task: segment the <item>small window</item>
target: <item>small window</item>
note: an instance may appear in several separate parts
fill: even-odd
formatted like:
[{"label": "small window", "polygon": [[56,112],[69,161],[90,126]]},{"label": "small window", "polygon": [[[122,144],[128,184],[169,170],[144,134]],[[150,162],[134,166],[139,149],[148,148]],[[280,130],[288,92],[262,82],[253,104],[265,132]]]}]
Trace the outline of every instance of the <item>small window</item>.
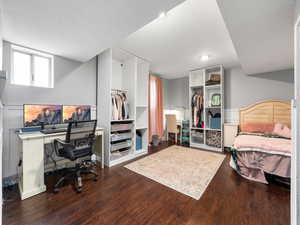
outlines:
[{"label": "small window", "polygon": [[11,59],[12,64],[11,69],[11,83],[17,85],[22,85],[40,87],[49,88],[53,88],[53,56],[48,54],[17,46],[12,45],[12,55]]}]

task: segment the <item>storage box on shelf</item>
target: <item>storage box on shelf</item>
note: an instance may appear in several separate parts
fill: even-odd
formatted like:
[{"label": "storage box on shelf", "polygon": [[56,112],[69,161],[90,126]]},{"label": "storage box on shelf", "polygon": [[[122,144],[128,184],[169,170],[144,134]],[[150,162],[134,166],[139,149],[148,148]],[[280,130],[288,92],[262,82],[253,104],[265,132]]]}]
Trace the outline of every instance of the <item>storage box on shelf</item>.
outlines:
[{"label": "storage box on shelf", "polygon": [[[105,165],[112,166],[124,162],[147,153],[148,141],[148,113],[148,86],[149,66],[148,62],[120,49],[107,49],[98,55],[98,101],[97,115],[99,126],[105,129],[104,145],[105,151]],[[128,106],[125,117],[122,110],[121,117],[114,113],[112,105],[112,94],[120,93],[121,97],[125,95]],[[136,129],[143,129],[143,151],[136,151]]]},{"label": "storage box on shelf", "polygon": [[142,150],[143,146],[143,144],[142,135],[137,132],[136,139],[136,151]]},{"label": "storage box on shelf", "polygon": [[134,128],[134,124],[132,122],[126,121],[112,121],[111,128],[111,132],[124,131],[130,130]]},{"label": "storage box on shelf", "polygon": [[190,139],[190,125],[189,120],[184,120],[182,121],[181,122],[181,133],[180,138],[181,136],[181,141],[180,141],[182,145],[188,145],[189,147]]},{"label": "storage box on shelf", "polygon": [[195,143],[198,144],[204,144],[204,130],[196,130],[192,129],[191,132],[191,144]]},{"label": "storage box on shelf", "polygon": [[112,143],[111,146],[111,152],[112,152],[126,148],[130,148],[132,145],[132,141],[130,140],[125,140],[127,141],[123,141],[118,143]]},{"label": "storage box on shelf", "polygon": [[[190,140],[190,146],[193,147],[216,151],[223,151],[223,134],[224,112],[224,95],[224,70],[222,65],[216,66],[190,71],[189,79],[190,101],[190,113],[191,123],[190,127],[191,131]],[[202,95],[203,103],[201,112],[196,112],[194,111],[192,99],[197,93]],[[198,115],[197,119],[195,119],[195,115]]]},{"label": "storage box on shelf", "polygon": [[133,120],[122,120],[118,121],[114,120],[115,121],[111,121],[111,125],[110,144],[110,161],[112,162],[132,153],[133,153],[133,148],[134,142],[133,138],[134,122]]},{"label": "storage box on shelf", "polygon": [[125,140],[127,139],[131,139],[132,137],[133,136],[131,130],[130,132],[126,131],[124,133],[120,132],[122,133],[118,132],[114,133],[111,134],[111,140],[112,142],[117,141]]}]

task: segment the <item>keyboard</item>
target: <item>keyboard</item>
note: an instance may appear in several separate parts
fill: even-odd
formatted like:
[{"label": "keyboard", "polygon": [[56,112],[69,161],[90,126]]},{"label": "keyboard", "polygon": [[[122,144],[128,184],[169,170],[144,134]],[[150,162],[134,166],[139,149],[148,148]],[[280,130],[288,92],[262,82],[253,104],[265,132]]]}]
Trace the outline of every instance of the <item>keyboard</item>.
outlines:
[{"label": "keyboard", "polygon": [[59,128],[55,129],[49,129],[41,130],[42,133],[46,134],[61,133],[67,132],[67,128]]}]

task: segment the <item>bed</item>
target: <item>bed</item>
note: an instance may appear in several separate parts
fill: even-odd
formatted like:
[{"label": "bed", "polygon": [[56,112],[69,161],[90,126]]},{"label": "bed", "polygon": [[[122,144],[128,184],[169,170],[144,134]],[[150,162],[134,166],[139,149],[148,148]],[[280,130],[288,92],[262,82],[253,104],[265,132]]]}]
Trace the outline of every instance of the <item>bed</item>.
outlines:
[{"label": "bed", "polygon": [[278,127],[279,126],[290,131],[291,123],[291,106],[289,102],[273,100],[268,100],[251,105],[245,108],[240,109],[240,113],[239,134],[236,136],[233,147],[231,149],[231,155],[230,166],[236,170],[243,177],[250,180],[268,184],[268,179],[266,178],[266,174],[270,174],[287,180],[290,178],[292,142],[290,136],[283,136],[274,134],[274,126]]}]

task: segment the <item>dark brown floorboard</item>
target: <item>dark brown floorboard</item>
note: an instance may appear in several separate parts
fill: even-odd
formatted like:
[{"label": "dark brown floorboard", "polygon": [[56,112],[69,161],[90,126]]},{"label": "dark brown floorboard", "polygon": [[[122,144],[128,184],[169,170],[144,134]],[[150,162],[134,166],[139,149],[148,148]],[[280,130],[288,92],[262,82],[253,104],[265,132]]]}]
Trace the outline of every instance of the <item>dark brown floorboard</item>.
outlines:
[{"label": "dark brown floorboard", "polygon": [[[97,182],[89,181],[85,182],[82,193],[78,194],[69,186],[64,186],[58,194],[51,193],[51,187],[54,182],[53,176],[47,176],[48,191],[23,201],[19,199],[17,192],[11,190],[8,194],[9,200],[4,202],[3,213],[3,225],[40,225],[44,224],[59,225],[67,224],[78,225],[203,225],[288,225],[290,221],[290,193],[287,188],[274,184],[266,185],[248,181],[236,174],[228,165],[229,157],[228,155],[222,165],[202,196],[198,201],[173,190],[124,168],[122,165],[98,171],[100,175]],[[168,146],[164,144],[159,147],[150,149],[152,154]]]}]

